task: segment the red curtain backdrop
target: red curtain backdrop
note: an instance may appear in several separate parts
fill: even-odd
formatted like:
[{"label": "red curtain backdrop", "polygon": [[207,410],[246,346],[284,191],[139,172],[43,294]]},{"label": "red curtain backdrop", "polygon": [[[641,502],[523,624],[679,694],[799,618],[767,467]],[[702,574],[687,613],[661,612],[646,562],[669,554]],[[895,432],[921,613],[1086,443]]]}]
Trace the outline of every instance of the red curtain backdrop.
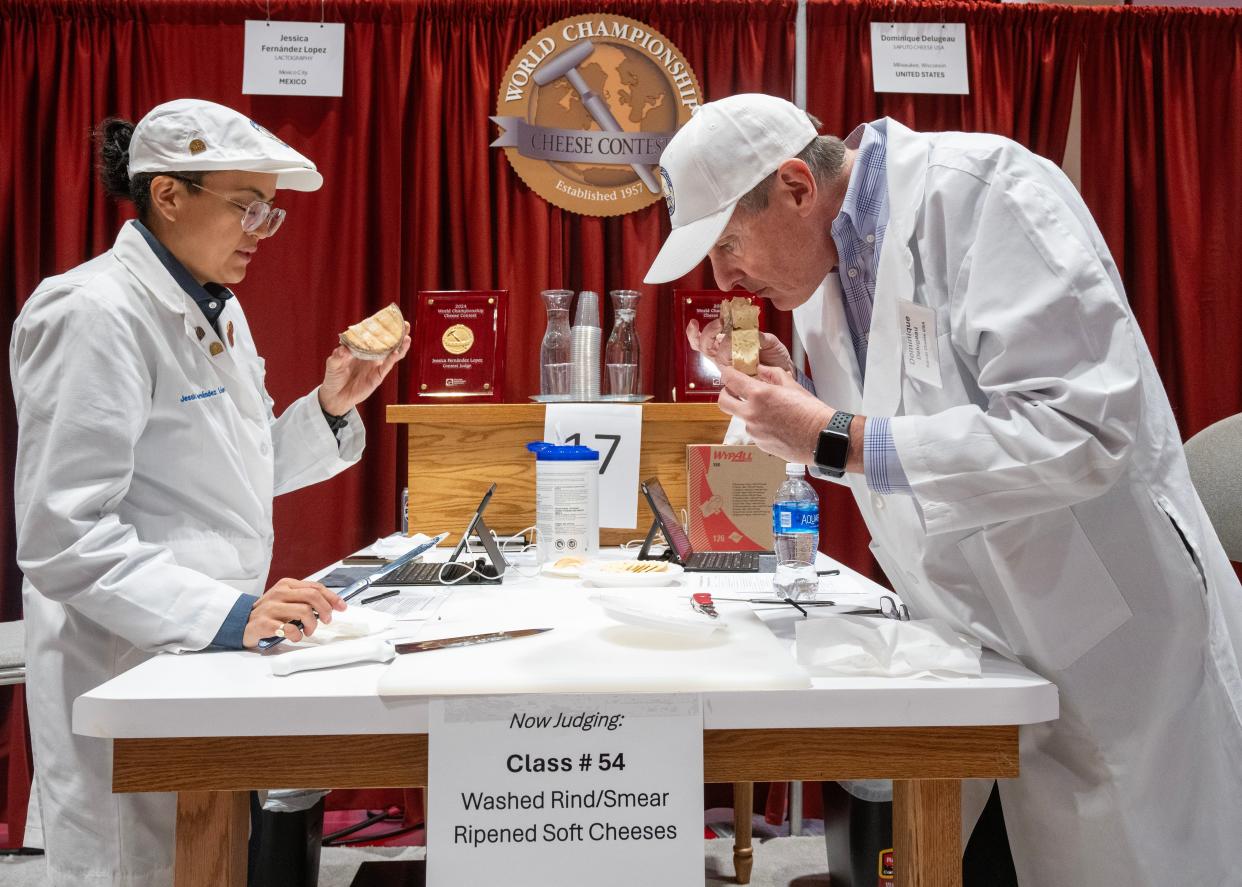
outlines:
[{"label": "red curtain backdrop", "polygon": [[1242,411],[1242,253],[1238,246],[1238,209],[1242,204],[1242,19],[1237,10],[1181,10],[1131,8],[1089,11],[1082,62],[1082,189],[1123,276],[1130,301],[1158,366],[1184,438],[1225,417]]},{"label": "red curtain backdrop", "polygon": [[[499,288],[510,289],[507,400],[520,401],[539,389],[538,346],[545,322],[538,292],[547,287],[643,289],[639,318],[646,388],[666,399],[671,383],[672,287],[643,287],[640,280],[669,228],[663,202],[618,220],[589,218],[558,211],[526,188],[492,142],[500,76],[514,53],[533,33],[565,16],[606,11],[635,18],[662,32],[687,56],[709,100],[744,90],[791,96],[795,0],[634,0],[630,2],[548,2],[544,0],[400,0],[326,3],[326,19],[347,23],[343,98],[241,96],[243,20],[263,18],[265,4],[251,0],[10,0],[0,8],[0,323],[6,347],[0,379],[0,461],[6,491],[11,491],[16,429],[8,375],[7,330],[37,282],[109,248],[126,214],[95,183],[88,132],[97,121],[115,113],[135,120],[157,103],[187,95],[217,101],[249,114],[316,161],[326,178],[318,193],[281,192],[289,216],[278,237],[263,243],[246,281],[237,288],[268,366],[268,386],[279,408],[316,385],[338,330],[394,300],[409,314],[420,289]],[[272,576],[301,576],[397,527],[398,492],[405,480],[397,435],[384,421],[384,404],[408,401],[412,360],[361,409],[370,437],[362,463],[330,482],[276,500],[277,549]],[[0,514],[0,619],[20,618],[20,578],[15,562],[11,492]],[[9,754],[8,798],[0,798],[0,821],[25,810],[26,755]],[[314,21],[321,15],[319,2],[272,0],[272,19]],[[679,285],[711,287],[710,276],[700,270]],[[20,727],[21,703],[12,703],[8,723]],[[788,336],[788,316],[776,324]]]},{"label": "red curtain backdrop", "polygon": [[[337,330],[396,299],[408,313],[419,289],[509,288],[508,401],[521,401],[538,386],[537,348],[544,320],[537,292],[546,287],[643,289],[639,318],[646,388],[665,399],[671,385],[672,287],[641,287],[641,277],[668,228],[662,203],[620,219],[589,219],[552,208],[523,185],[491,142],[499,77],[512,54],[537,30],[564,16],[601,10],[634,17],[663,32],[688,57],[709,100],[745,90],[791,96],[795,0],[646,0],[587,2],[536,0],[341,0],[326,3],[327,19],[346,22],[345,94],[341,99],[241,96],[242,20],[263,17],[264,4],[255,0],[9,0],[0,7],[0,329],[7,330],[37,281],[108,249],[125,214],[95,183],[87,134],[92,125],[111,113],[136,118],[158,102],[189,95],[219,101],[250,114],[316,160],[327,176],[323,191],[281,194],[290,215],[278,238],[265,242],[247,280],[237,288],[269,366],[268,385],[280,406],[317,384]],[[1242,408],[1242,314],[1238,297],[1239,263],[1228,215],[1240,202],[1242,91],[1237,13],[958,3],[810,2],[807,100],[827,131],[844,135],[858,123],[887,114],[916,129],[985,130],[1008,135],[1058,162],[1064,151],[1075,65],[1082,63],[1084,193],[1113,250],[1186,435]],[[278,500],[275,576],[299,576],[397,526],[397,493],[405,481],[399,439],[384,422],[383,405],[410,399],[410,365],[362,408],[371,439],[363,463],[335,480]],[[966,21],[972,94],[966,97],[877,95],[870,89],[869,21]],[[0,698],[0,750],[8,770],[0,779],[0,817],[15,826],[24,810],[27,767],[19,693]],[[824,548],[845,562],[867,570],[866,534],[847,495],[834,488],[824,493]],[[0,620],[21,617],[10,493],[0,514]],[[6,355],[0,366],[0,481],[11,491],[15,428]],[[314,20],[321,11],[315,0],[272,0],[275,20]],[[711,287],[711,275],[702,267],[677,286]],[[788,336],[787,315],[775,327]]]},{"label": "red curtain backdrop", "polygon": [[[916,131],[989,131],[1009,137],[1060,164],[1064,156],[1080,42],[1080,22],[1073,8],[1028,4],[902,2],[896,6],[888,0],[864,0],[860,2],[826,2],[811,0],[808,6],[807,108],[824,123],[824,131],[845,138],[858,124],[888,115]],[[971,94],[963,96],[876,93],[872,88],[870,22],[965,22]],[[821,546],[825,552],[884,583],[884,576],[867,551],[870,537],[848,490],[830,483],[817,483],[821,496]]]}]

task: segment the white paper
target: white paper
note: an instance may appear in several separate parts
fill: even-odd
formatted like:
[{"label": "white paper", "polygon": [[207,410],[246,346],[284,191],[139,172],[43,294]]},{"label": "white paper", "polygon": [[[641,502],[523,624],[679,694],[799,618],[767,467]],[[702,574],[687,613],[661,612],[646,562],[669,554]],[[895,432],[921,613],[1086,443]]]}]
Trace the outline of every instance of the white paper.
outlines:
[{"label": "white paper", "polygon": [[[587,884],[597,887],[677,887],[702,882],[702,714],[698,696],[529,695],[525,696],[436,698],[430,699],[427,860],[428,887],[502,883],[510,887]],[[638,840],[621,836],[638,829]]]},{"label": "white paper", "polygon": [[893,23],[871,22],[871,47],[873,87],[875,92],[954,94],[969,94],[966,48],[966,27],[964,23]]},{"label": "white paper", "polygon": [[325,96],[342,96],[344,53],[344,24],[338,23],[272,21],[247,20],[245,24],[245,43],[242,92],[246,94]]},{"label": "white paper", "polygon": [[642,405],[605,404],[548,404],[545,409],[544,439],[549,442],[579,444],[600,452],[599,523],[600,528],[636,528],[642,421]]},{"label": "white paper", "polygon": [[904,367],[907,375],[912,378],[942,388],[935,310],[906,300],[898,300],[897,306]]},{"label": "white paper", "polygon": [[[433,617],[451,592],[447,589],[429,588],[402,588],[399,594],[365,605],[369,609],[392,616],[398,621],[424,621]],[[365,600],[369,597],[392,589],[381,586],[374,586],[362,594],[361,599]]]}]

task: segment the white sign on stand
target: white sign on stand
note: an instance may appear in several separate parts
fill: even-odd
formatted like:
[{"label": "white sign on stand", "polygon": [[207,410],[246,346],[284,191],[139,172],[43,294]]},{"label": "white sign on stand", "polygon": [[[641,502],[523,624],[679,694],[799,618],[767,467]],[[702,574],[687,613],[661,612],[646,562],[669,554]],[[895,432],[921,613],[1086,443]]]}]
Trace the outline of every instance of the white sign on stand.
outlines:
[{"label": "white sign on stand", "polygon": [[429,713],[427,884],[432,887],[457,887],[468,884],[504,884],[510,887],[545,887],[552,884],[589,884],[595,887],[679,887],[703,881],[702,712],[698,696],[526,695],[432,698]]},{"label": "white sign on stand", "polygon": [[550,442],[582,445],[600,451],[599,526],[610,528],[632,528],[636,526],[642,421],[642,406],[599,403],[565,403],[546,405],[544,439]]},{"label": "white sign on stand", "polygon": [[324,96],[342,96],[343,85],[344,43],[344,23],[329,23],[247,20],[245,24],[245,45],[242,93],[247,94]]},{"label": "white sign on stand", "polygon": [[919,22],[893,23],[871,22],[871,51],[874,92],[942,94],[969,94],[966,48],[966,27],[964,23],[935,23]]}]

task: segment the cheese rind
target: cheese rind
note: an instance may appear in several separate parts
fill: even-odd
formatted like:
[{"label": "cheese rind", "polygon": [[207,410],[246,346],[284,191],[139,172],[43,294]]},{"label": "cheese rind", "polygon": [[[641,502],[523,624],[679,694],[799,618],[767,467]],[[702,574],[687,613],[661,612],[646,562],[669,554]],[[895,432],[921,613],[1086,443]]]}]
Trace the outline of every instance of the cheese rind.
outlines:
[{"label": "cheese rind", "polygon": [[394,302],[380,311],[358,323],[351,326],[339,336],[340,343],[348,347],[355,357],[366,360],[382,360],[394,351],[401,343],[405,334],[405,322],[399,307]]}]

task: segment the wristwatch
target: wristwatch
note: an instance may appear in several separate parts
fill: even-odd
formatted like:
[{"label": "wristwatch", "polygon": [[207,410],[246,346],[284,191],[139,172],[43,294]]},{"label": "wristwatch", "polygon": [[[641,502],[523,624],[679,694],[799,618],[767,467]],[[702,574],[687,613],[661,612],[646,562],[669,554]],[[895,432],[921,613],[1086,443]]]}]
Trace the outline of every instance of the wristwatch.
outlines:
[{"label": "wristwatch", "polygon": [[826,428],[819,433],[814,459],[819,470],[830,477],[838,478],[844,475],[849,453],[849,431],[854,415],[843,411],[836,411],[832,417]]}]

